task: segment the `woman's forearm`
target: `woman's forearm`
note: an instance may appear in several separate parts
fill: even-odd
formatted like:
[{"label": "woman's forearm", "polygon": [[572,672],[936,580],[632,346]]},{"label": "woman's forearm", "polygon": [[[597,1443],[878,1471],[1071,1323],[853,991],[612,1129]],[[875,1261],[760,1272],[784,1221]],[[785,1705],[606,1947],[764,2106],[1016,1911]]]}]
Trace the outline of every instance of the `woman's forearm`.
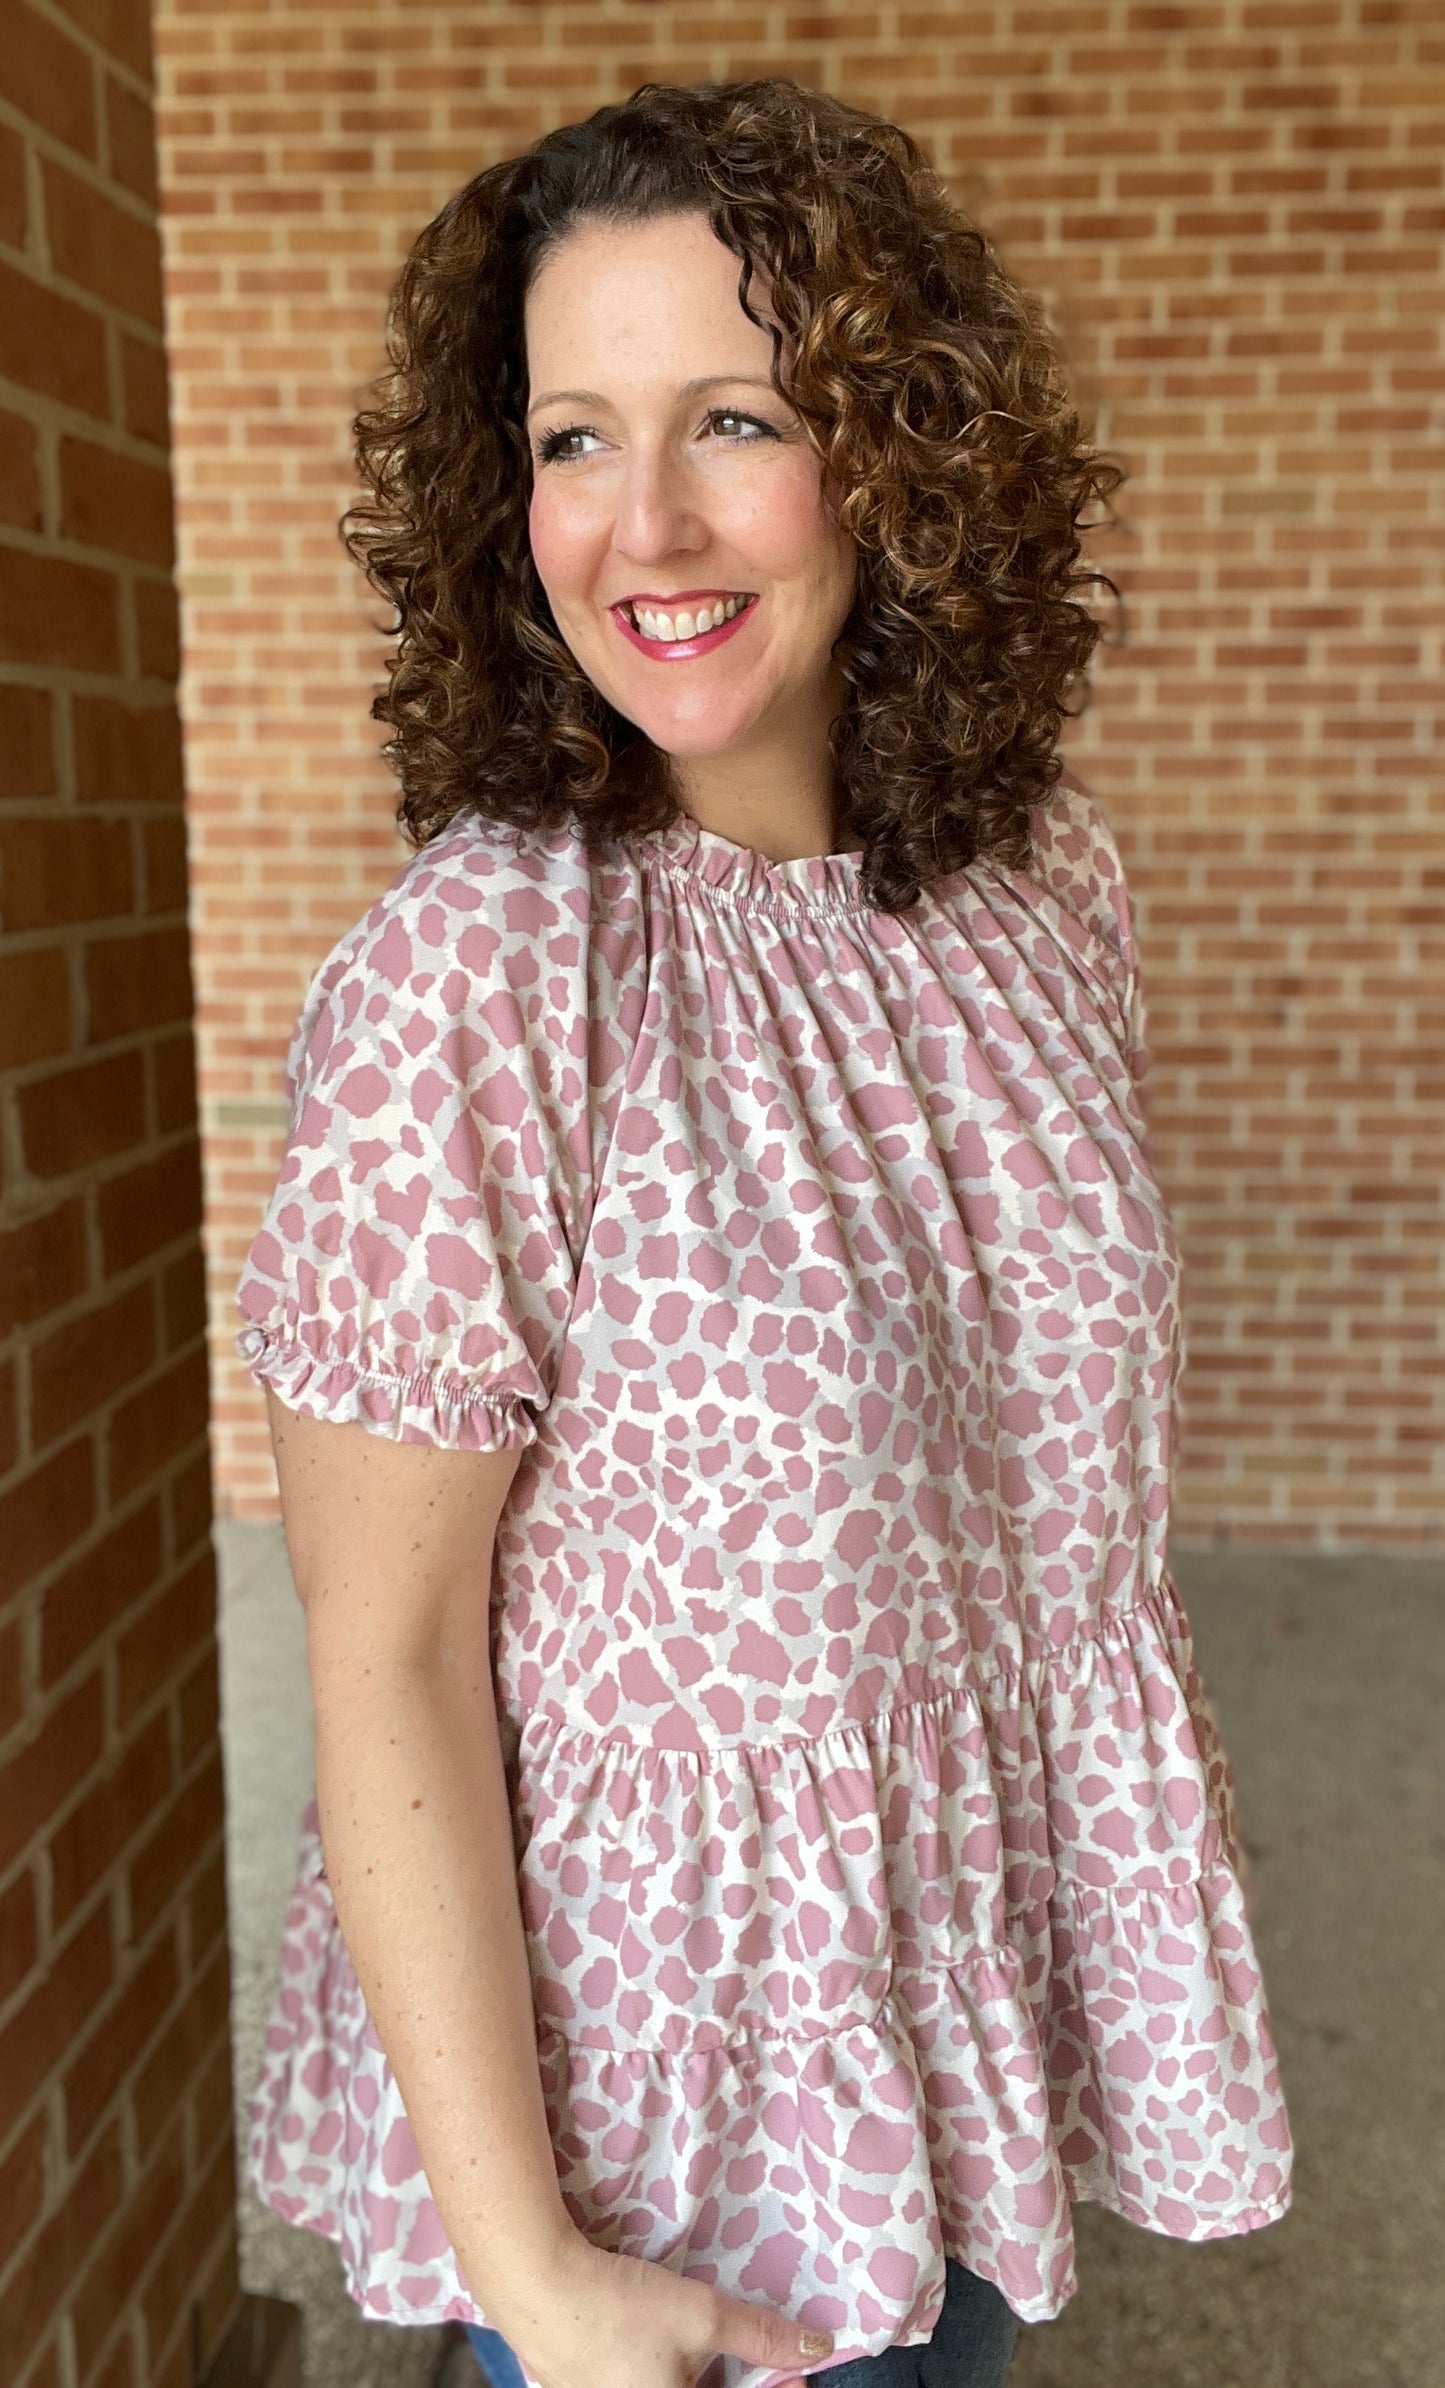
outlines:
[{"label": "woman's forearm", "polygon": [[525,2308],[573,2231],[558,2186],[540,2081],[530,1975],[517,1896],[513,1838],[482,1624],[480,1664],[411,1660],[310,1640],[317,1737],[317,1796],[328,1874],[342,1931],[375,2027],[394,2071],[437,2207],[469,2287],[490,2320],[525,2328]]}]

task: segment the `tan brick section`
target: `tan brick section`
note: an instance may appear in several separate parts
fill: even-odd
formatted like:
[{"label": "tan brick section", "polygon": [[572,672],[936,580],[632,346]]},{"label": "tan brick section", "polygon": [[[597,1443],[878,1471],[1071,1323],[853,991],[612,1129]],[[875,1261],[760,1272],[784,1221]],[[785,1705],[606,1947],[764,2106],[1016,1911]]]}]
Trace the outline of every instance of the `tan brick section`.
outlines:
[{"label": "tan brick section", "polygon": [[[1138,900],[1155,1050],[1152,1131],[1184,1251],[1188,1358],[1175,1530],[1180,1540],[1419,1546],[1445,1513],[1440,1195],[1445,856],[1439,765],[1444,30],[1434,0],[1067,0],[1055,4],[841,7],[632,0],[287,0],[160,0],[163,186],[175,382],[219,1500],[234,1513],[270,1515],[275,1492],[259,1397],[230,1360],[231,1288],[277,1162],[279,1058],[309,969],[404,857],[366,708],[383,644],[333,531],[348,492],[347,419],[377,362],[385,290],[414,230],[471,171],[644,82],[786,72],[908,124],[1054,314],[1102,439],[1130,465],[1119,527],[1093,543],[1127,600],[1097,665],[1094,702],[1066,742],[1116,818]],[[58,326],[54,370],[85,370],[78,333]]]},{"label": "tan brick section", "polygon": [[20,2388],[192,2388],[194,2350],[210,2359],[238,2299],[204,1282],[179,733],[174,690],[177,650],[147,14],[144,0],[0,0],[0,1057],[0,2322],[0,2380]]}]

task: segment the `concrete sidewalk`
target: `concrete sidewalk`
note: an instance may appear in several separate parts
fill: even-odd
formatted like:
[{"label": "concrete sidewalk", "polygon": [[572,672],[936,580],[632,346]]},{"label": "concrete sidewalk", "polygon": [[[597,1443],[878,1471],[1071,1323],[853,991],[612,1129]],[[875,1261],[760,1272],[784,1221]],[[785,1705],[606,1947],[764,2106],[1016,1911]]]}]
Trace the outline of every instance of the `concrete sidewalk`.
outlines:
[{"label": "concrete sidewalk", "polygon": [[[1094,2210],[1078,2210],[1080,2293],[1060,2321],[1024,2332],[1010,2388],[1445,2388],[1445,2068],[1441,1988],[1445,1967],[1445,1564],[1370,1553],[1327,1556],[1175,1549],[1170,1555],[1239,1781],[1241,1814],[1255,1870],[1256,1926],[1298,2147],[1295,2209],[1284,2222],[1246,2239],[1196,2247],[1155,2238]],[[218,1525],[238,2121],[256,2074],[302,1810],[312,1788],[312,1728],[301,1613],[290,1584],[280,1527]],[[243,2284],[303,2307],[305,2388],[424,2388],[438,2364],[444,2334],[364,2322],[346,2294],[334,2246],[282,2223],[242,2190]]]}]

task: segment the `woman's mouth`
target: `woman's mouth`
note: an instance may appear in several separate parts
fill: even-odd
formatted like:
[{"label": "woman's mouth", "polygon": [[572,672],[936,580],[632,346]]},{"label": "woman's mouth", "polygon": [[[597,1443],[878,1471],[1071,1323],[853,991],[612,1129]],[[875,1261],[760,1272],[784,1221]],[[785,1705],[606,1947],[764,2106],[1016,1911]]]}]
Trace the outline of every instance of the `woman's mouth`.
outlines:
[{"label": "woman's mouth", "polygon": [[656,659],[680,660],[711,651],[734,634],[755,609],[758,601],[756,592],[726,593],[700,605],[677,605],[671,612],[644,602],[624,601],[609,609],[621,632],[641,651]]}]

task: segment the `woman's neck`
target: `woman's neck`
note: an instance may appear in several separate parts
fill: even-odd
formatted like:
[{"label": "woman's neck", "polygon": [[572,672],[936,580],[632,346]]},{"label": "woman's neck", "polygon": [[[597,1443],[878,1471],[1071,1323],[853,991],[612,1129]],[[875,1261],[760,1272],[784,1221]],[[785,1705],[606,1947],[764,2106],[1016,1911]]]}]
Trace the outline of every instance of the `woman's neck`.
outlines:
[{"label": "woman's neck", "polygon": [[669,757],[669,769],[679,804],[700,826],[776,862],[853,849],[841,817],[836,770],[824,719],[791,734],[781,734],[746,747],[707,757]]}]

